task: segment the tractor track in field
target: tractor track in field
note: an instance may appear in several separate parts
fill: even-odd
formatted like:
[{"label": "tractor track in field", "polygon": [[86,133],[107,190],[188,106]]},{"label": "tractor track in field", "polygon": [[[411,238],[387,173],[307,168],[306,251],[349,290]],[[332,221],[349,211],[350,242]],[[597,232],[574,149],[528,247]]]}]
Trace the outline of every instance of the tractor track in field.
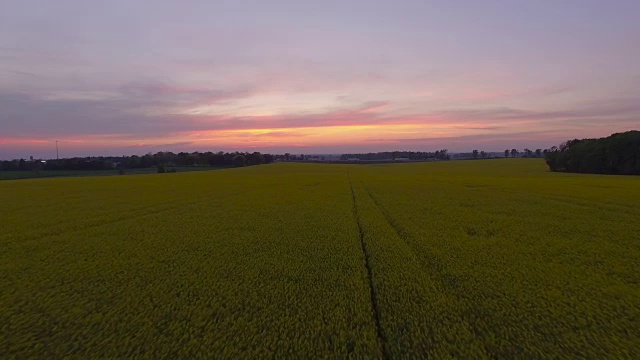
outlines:
[{"label": "tractor track in field", "polygon": [[[446,272],[446,268],[440,259],[434,254],[422,252],[417,249],[414,243],[415,241],[412,235],[405,229],[391,216],[387,210],[379,201],[363,184],[362,186],[365,192],[376,208],[382,215],[391,229],[392,229],[400,240],[404,243],[426,273],[444,289],[453,290],[451,284],[458,284],[457,280],[450,277],[443,277],[442,274]],[[430,261],[424,261],[423,258],[426,254],[428,256]]]},{"label": "tractor track in field", "polygon": [[[422,267],[431,277],[435,281],[441,286],[442,290],[448,292],[450,296],[456,299],[460,299],[460,293],[465,291],[459,278],[454,275],[449,275],[444,264],[435,254],[422,252],[418,251],[413,243],[417,240],[393,218],[386,209],[372,194],[364,185],[362,187],[377,209],[383,216],[389,225],[397,235],[408,247],[419,262]],[[482,334],[471,322],[467,321],[465,312],[462,312],[463,316],[463,320],[476,336],[482,336]],[[489,348],[483,347],[487,355],[492,353]],[[421,258],[427,254],[429,261],[425,261]],[[423,256],[418,256],[419,252]]]},{"label": "tractor track in field", "polygon": [[18,244],[24,245],[29,242],[35,241],[39,241],[64,234],[68,235],[78,233],[82,231],[111,226],[123,222],[133,219],[141,219],[177,210],[181,213],[193,207],[210,202],[215,202],[216,200],[225,199],[270,187],[275,186],[275,184],[265,185],[265,186],[242,190],[237,192],[216,198],[207,198],[203,200],[174,204],[161,204],[148,207],[141,207],[120,213],[117,217],[105,221],[99,216],[92,217],[88,223],[75,226],[71,230],[61,229],[55,229],[40,233],[35,233],[18,236],[13,236],[10,234],[6,237],[9,241],[4,242],[9,245]]},{"label": "tractor track in field", "polygon": [[364,236],[364,233],[361,222],[352,181],[350,172],[348,173],[349,179],[349,184],[352,198],[354,215],[356,220],[359,233],[359,238],[362,252],[364,257],[370,294],[370,300],[373,313],[378,340],[380,344],[380,351],[382,359],[389,359],[389,355],[387,347],[387,339],[382,329],[380,317],[380,313],[377,294],[374,283],[373,278],[370,256]]}]

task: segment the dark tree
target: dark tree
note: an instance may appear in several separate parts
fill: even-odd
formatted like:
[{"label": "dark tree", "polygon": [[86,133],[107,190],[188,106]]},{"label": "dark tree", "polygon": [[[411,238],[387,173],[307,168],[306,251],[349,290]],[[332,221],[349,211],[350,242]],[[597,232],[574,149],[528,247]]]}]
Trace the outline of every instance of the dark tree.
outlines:
[{"label": "dark tree", "polygon": [[245,166],[246,164],[246,159],[244,155],[238,154],[240,155],[235,155],[233,158],[233,165],[238,167]]},{"label": "dark tree", "polygon": [[605,138],[595,139],[570,140],[548,150],[545,155],[545,160],[551,171],[559,171],[583,173],[639,175],[640,171],[640,131],[631,131],[623,133],[617,133]]}]

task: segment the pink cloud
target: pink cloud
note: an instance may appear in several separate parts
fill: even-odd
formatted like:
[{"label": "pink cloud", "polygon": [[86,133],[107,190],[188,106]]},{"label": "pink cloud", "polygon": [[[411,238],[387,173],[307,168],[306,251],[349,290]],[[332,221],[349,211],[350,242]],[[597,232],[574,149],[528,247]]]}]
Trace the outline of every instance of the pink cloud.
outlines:
[{"label": "pink cloud", "polygon": [[15,138],[0,138],[0,145],[5,146],[29,146],[45,144],[50,143],[55,143],[49,140],[37,139]]},{"label": "pink cloud", "polygon": [[[78,152],[88,149],[127,149],[136,152],[146,149],[160,149],[167,144],[183,144],[178,146],[199,146],[206,148],[240,149],[244,148],[325,147],[345,148],[349,146],[372,144],[403,146],[429,146],[435,144],[442,148],[443,141],[458,146],[465,145],[464,141],[456,142],[457,138],[488,144],[493,141],[486,137],[463,137],[467,136],[492,135],[491,139],[508,138],[518,139],[517,132],[548,138],[548,136],[534,131],[553,129],[554,133],[565,138],[571,129],[591,129],[593,134],[608,135],[603,131],[611,131],[611,127],[601,127],[602,119],[614,119],[617,124],[627,126],[624,119],[640,112],[638,102],[632,99],[585,104],[564,110],[535,111],[508,107],[451,109],[400,114],[390,101],[365,102],[360,105],[313,113],[288,113],[264,116],[250,116],[183,114],[142,115],[121,110],[120,104],[107,101],[45,101],[26,96],[12,96],[5,103],[14,105],[3,116],[10,114],[14,118],[7,118],[8,130],[0,141],[3,148],[50,148],[56,139],[66,148]],[[37,117],[70,119],[73,126],[61,127],[52,122],[50,131],[30,130],[28,136],[11,129],[11,121],[17,129]],[[144,90],[161,94],[200,92],[199,88],[161,87]]]}]

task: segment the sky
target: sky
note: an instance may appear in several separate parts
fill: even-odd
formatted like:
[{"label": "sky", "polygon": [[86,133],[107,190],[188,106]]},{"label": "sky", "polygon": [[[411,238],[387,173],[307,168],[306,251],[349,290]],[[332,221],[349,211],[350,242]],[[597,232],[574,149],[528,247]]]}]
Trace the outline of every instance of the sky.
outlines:
[{"label": "sky", "polygon": [[60,156],[126,155],[160,151],[256,151],[278,153],[335,153],[398,150],[431,151],[445,148],[452,152],[547,148],[571,138],[600,137],[640,127],[640,0],[580,0],[338,1],[272,0],[247,1],[23,0],[0,0],[0,158],[55,157],[55,141],[59,142]]}]

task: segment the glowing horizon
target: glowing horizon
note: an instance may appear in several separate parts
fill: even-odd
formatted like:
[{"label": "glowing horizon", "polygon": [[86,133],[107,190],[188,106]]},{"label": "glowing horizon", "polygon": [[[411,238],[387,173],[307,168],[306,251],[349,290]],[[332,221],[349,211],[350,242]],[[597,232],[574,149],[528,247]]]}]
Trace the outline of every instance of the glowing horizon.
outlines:
[{"label": "glowing horizon", "polygon": [[624,0],[611,5],[593,0],[572,4],[518,2],[502,3],[404,1],[401,6],[389,1],[357,2],[348,10],[338,2],[282,2],[247,5],[194,2],[187,6],[169,2],[145,3],[117,1],[91,6],[77,0],[37,5],[10,0],[0,18],[0,158],[53,157],[57,140],[64,156],[139,154],[158,151],[259,151],[281,153],[332,153],[401,150],[500,151],[506,148],[546,148],[571,138],[598,137],[640,128],[640,47],[640,24],[635,19],[640,3]]}]

